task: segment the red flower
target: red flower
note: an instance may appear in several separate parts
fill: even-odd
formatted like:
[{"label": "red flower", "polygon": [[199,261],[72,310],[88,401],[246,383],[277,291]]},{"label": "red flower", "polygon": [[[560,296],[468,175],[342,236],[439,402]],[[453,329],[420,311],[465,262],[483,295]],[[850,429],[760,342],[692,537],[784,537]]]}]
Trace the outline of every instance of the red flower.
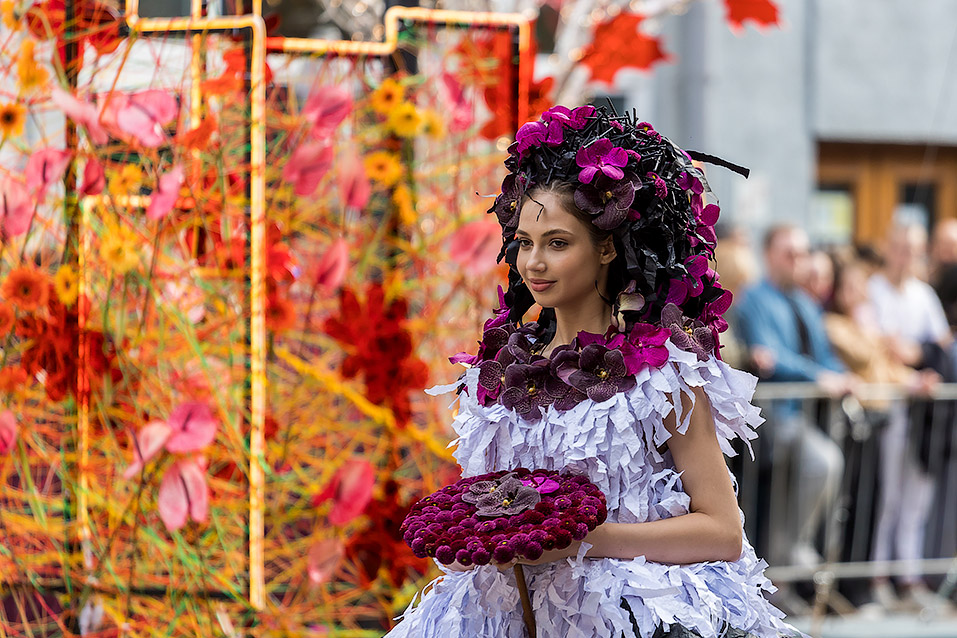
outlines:
[{"label": "red flower", "polygon": [[428,368],[423,361],[415,357],[411,334],[405,326],[408,303],[402,298],[386,303],[382,284],[374,283],[367,286],[365,307],[361,304],[353,291],[347,288],[340,290],[340,316],[327,319],[323,326],[324,331],[337,340],[351,347],[342,364],[342,373],[347,379],[362,375],[366,388],[366,396],[372,402],[391,407],[398,425],[405,426],[411,418],[410,391],[422,389],[428,380]]}]

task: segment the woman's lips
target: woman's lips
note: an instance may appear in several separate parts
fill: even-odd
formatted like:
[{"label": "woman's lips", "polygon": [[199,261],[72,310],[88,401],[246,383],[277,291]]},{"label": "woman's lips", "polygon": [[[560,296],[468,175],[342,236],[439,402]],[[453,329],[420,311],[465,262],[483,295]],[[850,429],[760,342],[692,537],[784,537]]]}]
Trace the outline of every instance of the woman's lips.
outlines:
[{"label": "woman's lips", "polygon": [[528,283],[531,289],[536,292],[541,292],[546,290],[556,282],[552,281],[542,281],[538,282],[530,280]]}]

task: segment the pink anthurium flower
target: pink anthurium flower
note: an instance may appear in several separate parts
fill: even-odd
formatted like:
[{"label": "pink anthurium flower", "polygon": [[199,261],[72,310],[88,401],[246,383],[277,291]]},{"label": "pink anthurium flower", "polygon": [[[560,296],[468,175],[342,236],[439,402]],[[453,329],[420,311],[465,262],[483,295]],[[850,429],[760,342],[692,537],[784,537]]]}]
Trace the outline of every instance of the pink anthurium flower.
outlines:
[{"label": "pink anthurium flower", "polygon": [[0,413],[0,454],[6,454],[10,452],[15,445],[18,433],[18,425],[15,417],[12,411],[8,409]]},{"label": "pink anthurium flower", "polygon": [[109,136],[106,130],[99,121],[99,113],[97,107],[93,104],[79,99],[73,95],[55,86],[51,91],[50,97],[54,104],[63,111],[66,116],[86,129],[90,139],[95,144],[106,144],[109,140]]},{"label": "pink anthurium flower", "polygon": [[11,237],[21,235],[27,232],[36,205],[24,184],[8,175],[2,175],[0,179],[0,217],[2,217],[2,237]]},{"label": "pink anthurium flower", "polygon": [[353,100],[348,90],[339,86],[325,86],[317,88],[307,99],[302,111],[304,118],[312,124],[312,136],[317,139],[327,138],[352,110]]},{"label": "pink anthurium flower", "polygon": [[345,158],[340,161],[339,182],[341,197],[347,208],[361,209],[368,203],[371,193],[371,186],[363,164],[355,152],[348,152]]},{"label": "pink anthurium flower", "polygon": [[45,148],[35,151],[30,157],[25,168],[27,189],[36,195],[37,199],[42,199],[48,187],[61,179],[70,161],[71,154],[63,150],[52,148]]},{"label": "pink anthurium flower", "polygon": [[343,525],[360,516],[372,498],[372,492],[375,480],[375,469],[369,462],[363,459],[352,459],[339,468],[328,486],[313,499],[313,504],[317,505],[331,499],[333,504],[329,514],[329,522],[334,525]]},{"label": "pink anthurium flower", "polygon": [[155,220],[165,217],[172,209],[179,195],[180,190],[185,178],[182,166],[178,164],[172,167],[169,171],[159,177],[157,187],[152,194],[150,202],[146,212],[147,218]]},{"label": "pink anthurium flower", "polygon": [[466,130],[473,124],[473,108],[466,97],[464,89],[460,81],[451,73],[443,72],[441,76],[442,81],[439,85],[439,89],[442,96],[442,102],[446,105],[451,116],[449,120],[449,130],[453,132],[461,132]]},{"label": "pink anthurium flower", "polygon": [[348,244],[345,239],[340,237],[333,244],[322,257],[317,266],[316,281],[317,286],[328,292],[334,291],[341,285],[348,267]]},{"label": "pink anthurium flower", "polygon": [[86,195],[97,195],[101,193],[105,186],[105,179],[104,170],[101,164],[95,159],[91,158],[87,162],[84,168],[83,181],[80,190],[81,194]]},{"label": "pink anthurium flower", "polygon": [[479,276],[492,269],[496,264],[496,258],[501,248],[502,238],[500,226],[495,222],[485,219],[480,219],[463,225],[452,235],[449,248],[452,259],[457,263],[469,274],[473,276]]},{"label": "pink anthurium flower", "polygon": [[309,196],[316,190],[321,179],[331,167],[333,160],[333,148],[324,142],[316,141],[306,141],[295,149],[287,161],[282,174],[284,180],[295,185],[295,194],[301,196]]},{"label": "pink anthurium flower", "polygon": [[170,425],[163,421],[152,421],[140,429],[138,433],[131,434],[134,457],[134,461],[126,470],[123,475],[125,479],[129,479],[142,471],[144,465],[160,451],[166,443],[172,433]]},{"label": "pink anthurium flower", "polygon": [[308,551],[307,560],[307,570],[310,581],[314,584],[318,585],[330,580],[341,562],[344,554],[344,548],[342,543],[337,537],[314,542]]},{"label": "pink anthurium flower", "polygon": [[173,410],[166,422],[173,432],[166,442],[166,450],[175,453],[186,453],[200,450],[208,445],[214,440],[218,426],[217,422],[208,404],[201,402],[191,401],[180,404]]},{"label": "pink anthurium flower", "polygon": [[209,491],[204,469],[197,458],[186,458],[176,462],[165,473],[159,489],[157,505],[161,519],[169,531],[179,530],[190,519],[201,523],[207,520],[209,501]]},{"label": "pink anthurium flower", "polygon": [[109,119],[114,122],[117,128],[137,141],[144,147],[155,148],[166,142],[168,136],[164,128],[177,117],[178,106],[174,97],[165,91],[153,89],[130,94],[114,94],[107,108],[110,112]]}]

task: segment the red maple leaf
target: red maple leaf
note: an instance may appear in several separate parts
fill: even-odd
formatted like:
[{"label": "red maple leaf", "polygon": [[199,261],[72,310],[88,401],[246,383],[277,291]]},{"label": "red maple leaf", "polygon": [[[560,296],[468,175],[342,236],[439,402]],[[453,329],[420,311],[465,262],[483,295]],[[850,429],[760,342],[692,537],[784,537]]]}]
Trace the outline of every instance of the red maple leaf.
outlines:
[{"label": "red maple leaf", "polygon": [[753,20],[757,26],[777,26],[779,22],[779,9],[772,0],[724,0],[727,10],[727,20],[733,30],[742,30],[745,20]]},{"label": "red maple leaf", "polygon": [[622,13],[596,27],[594,38],[585,50],[581,62],[592,70],[592,80],[612,84],[617,71],[622,68],[629,67],[647,70],[656,62],[669,61],[669,56],[662,48],[658,38],[647,36],[637,30],[644,17],[636,14]]}]

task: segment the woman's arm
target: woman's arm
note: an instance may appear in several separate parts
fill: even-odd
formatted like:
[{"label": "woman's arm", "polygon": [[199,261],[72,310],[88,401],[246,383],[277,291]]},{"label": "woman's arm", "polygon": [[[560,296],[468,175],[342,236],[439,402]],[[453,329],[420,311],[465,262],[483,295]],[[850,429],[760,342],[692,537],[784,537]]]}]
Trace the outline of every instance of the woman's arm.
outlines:
[{"label": "woman's arm", "polygon": [[[672,435],[667,442],[685,490],[690,496],[690,513],[666,519],[643,523],[605,523],[593,530],[584,540],[592,546],[585,556],[627,559],[642,556],[651,561],[676,564],[720,560],[733,561],[739,559],[742,548],[742,533],[737,502],[723,454],[719,448],[709,402],[702,389],[694,388],[695,405],[686,434],[678,434],[674,412],[665,421],[665,426]],[[576,542],[564,550],[547,551],[538,561],[519,561],[537,565],[577,555],[580,543]],[[690,409],[690,400],[682,395],[685,410]]]}]

